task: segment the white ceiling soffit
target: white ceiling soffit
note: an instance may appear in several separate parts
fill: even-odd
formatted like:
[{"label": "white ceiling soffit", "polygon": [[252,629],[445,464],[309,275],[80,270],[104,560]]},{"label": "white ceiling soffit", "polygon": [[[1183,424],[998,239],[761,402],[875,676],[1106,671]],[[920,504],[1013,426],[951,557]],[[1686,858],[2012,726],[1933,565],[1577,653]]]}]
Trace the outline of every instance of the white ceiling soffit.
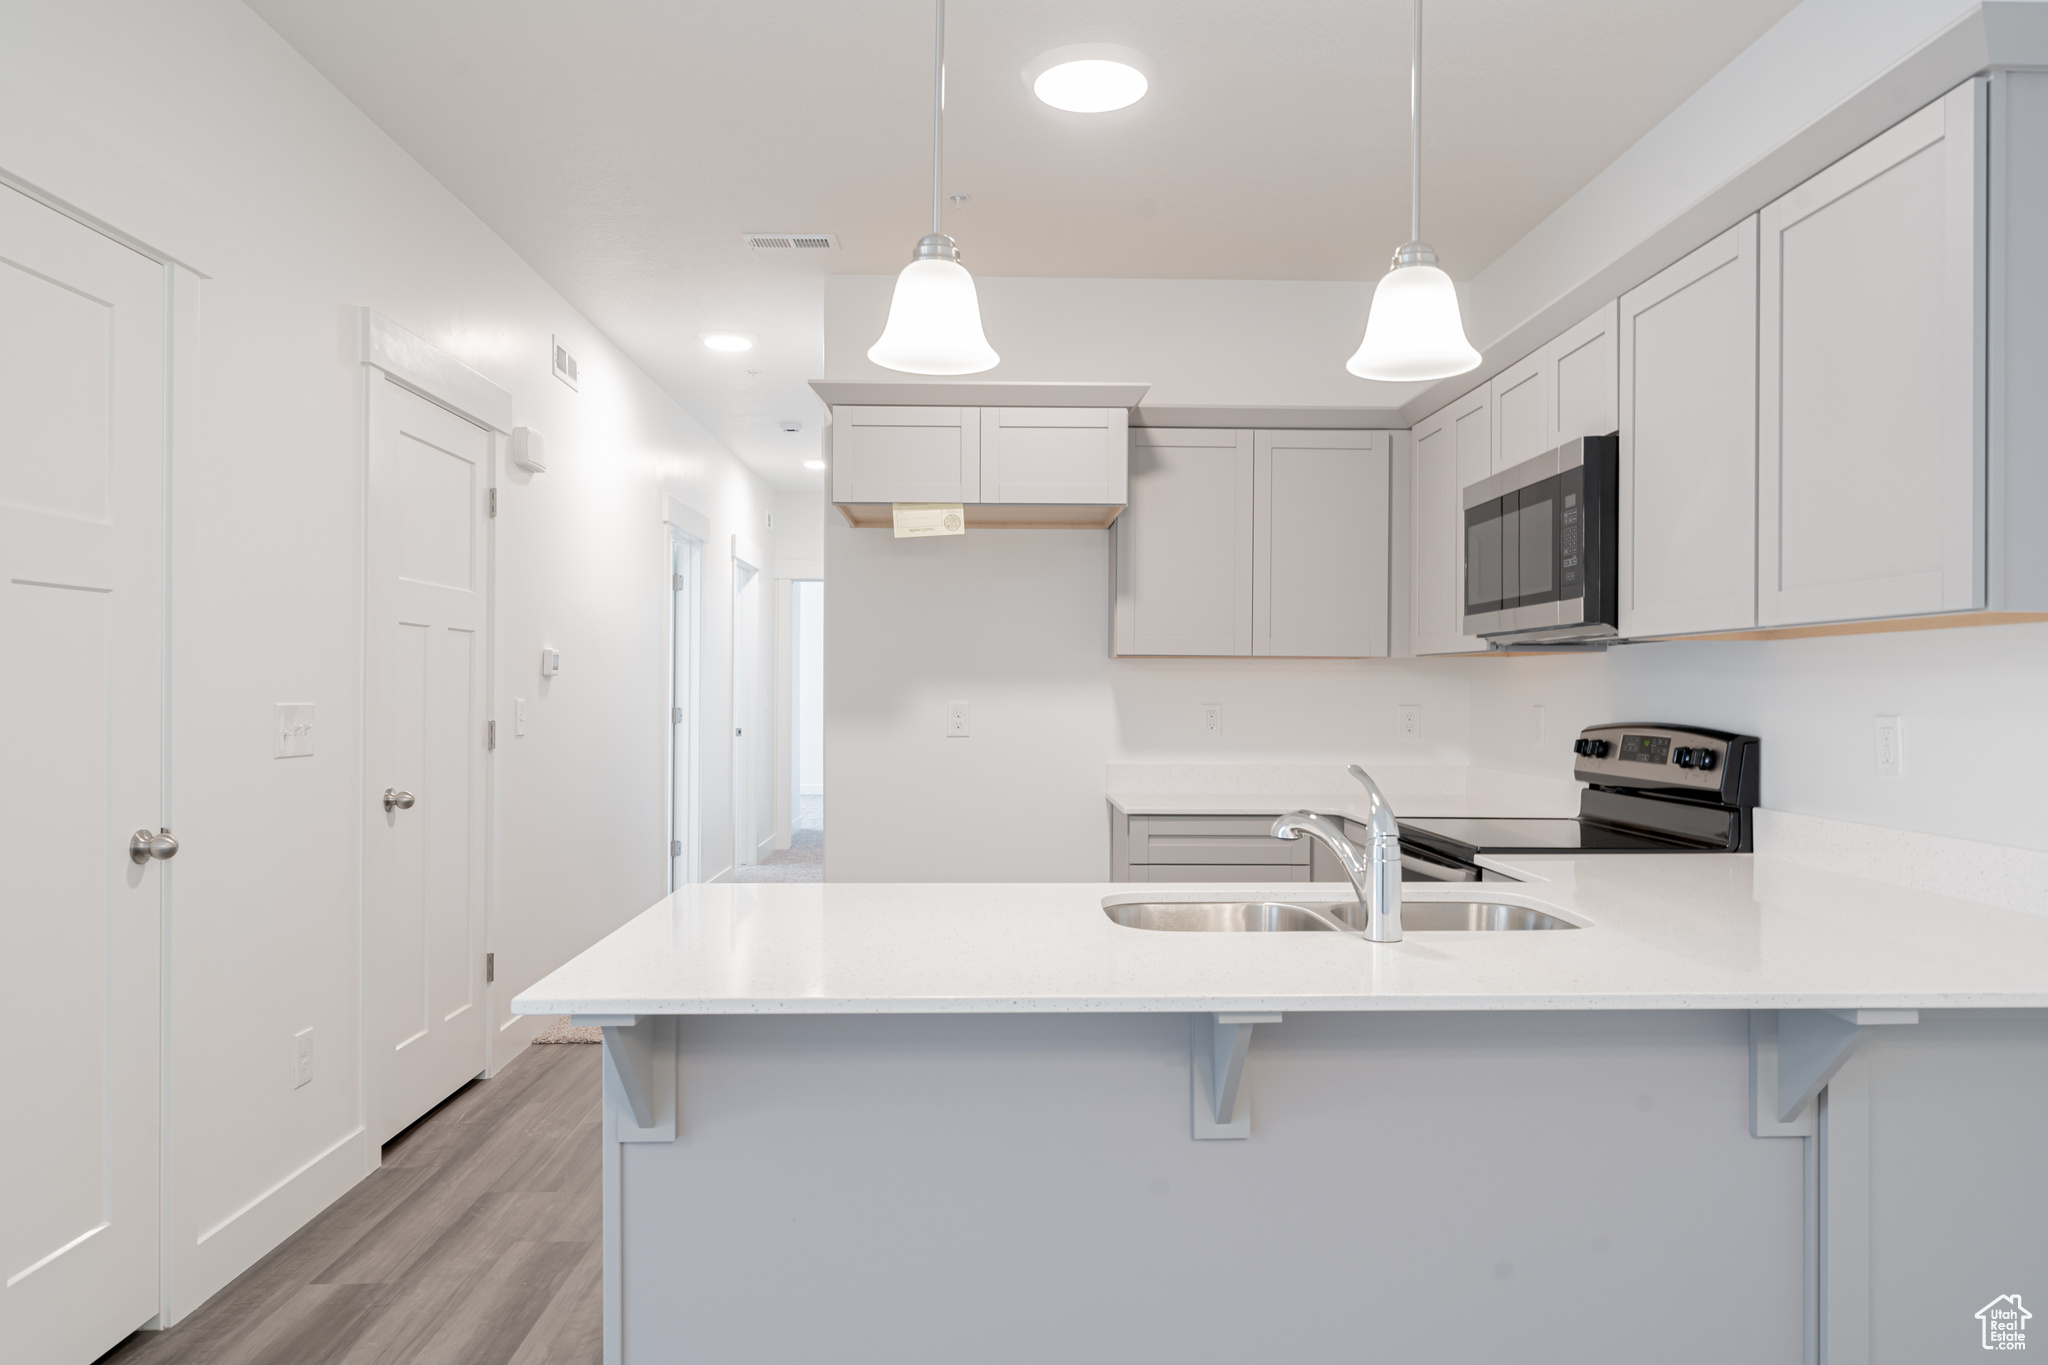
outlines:
[{"label": "white ceiling soffit", "polygon": [[[816,401],[802,382],[822,373],[821,274],[895,274],[930,221],[930,0],[754,5],[613,0],[573,5],[509,5],[497,0],[250,0],[251,7],[741,456],[784,486],[802,486],[801,457],[815,452]],[[1182,0],[959,0],[948,8],[947,192],[972,195],[946,219],[977,276],[1373,280],[1408,233],[1408,0],[1306,0],[1190,6]],[[1456,276],[1470,279],[1793,7],[1792,0],[1430,0],[1426,10],[1424,232]],[[1075,42],[1115,42],[1148,54],[1157,75],[1145,99],[1107,115],[1064,114],[1034,100],[1019,74],[1036,54]],[[744,235],[785,225],[836,234],[832,250],[754,250]],[[736,356],[706,352],[696,334],[714,326],[755,332],[761,344]],[[805,434],[786,438],[776,422],[806,418]]]}]

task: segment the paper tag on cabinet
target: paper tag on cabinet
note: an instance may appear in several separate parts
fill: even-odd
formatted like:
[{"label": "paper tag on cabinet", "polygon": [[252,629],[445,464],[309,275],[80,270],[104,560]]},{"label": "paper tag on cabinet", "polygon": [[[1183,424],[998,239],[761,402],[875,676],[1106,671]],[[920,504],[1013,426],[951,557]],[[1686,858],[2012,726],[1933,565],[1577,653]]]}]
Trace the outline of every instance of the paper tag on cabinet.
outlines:
[{"label": "paper tag on cabinet", "polygon": [[965,534],[963,504],[916,504],[899,502],[892,505],[895,538]]}]

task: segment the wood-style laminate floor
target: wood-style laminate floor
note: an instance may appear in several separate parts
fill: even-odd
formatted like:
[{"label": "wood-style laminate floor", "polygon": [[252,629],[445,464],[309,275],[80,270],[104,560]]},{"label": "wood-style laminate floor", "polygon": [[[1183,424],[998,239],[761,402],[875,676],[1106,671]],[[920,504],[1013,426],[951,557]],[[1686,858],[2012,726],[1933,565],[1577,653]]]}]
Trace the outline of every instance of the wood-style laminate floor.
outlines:
[{"label": "wood-style laminate floor", "polygon": [[385,1148],[382,1167],[176,1327],[136,1334],[102,1359],[101,1365],[596,1365],[601,1359],[601,1135],[599,1046],[531,1047],[496,1078],[469,1086]]}]

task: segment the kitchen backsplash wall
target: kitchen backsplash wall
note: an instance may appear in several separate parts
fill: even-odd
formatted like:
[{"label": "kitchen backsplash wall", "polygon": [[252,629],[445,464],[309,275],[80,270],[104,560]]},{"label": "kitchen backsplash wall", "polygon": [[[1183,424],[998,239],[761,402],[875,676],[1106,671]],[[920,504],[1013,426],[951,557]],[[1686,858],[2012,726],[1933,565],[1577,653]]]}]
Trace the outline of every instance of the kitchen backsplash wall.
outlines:
[{"label": "kitchen backsplash wall", "polygon": [[[1608,721],[1679,721],[1756,734],[1763,739],[1763,805],[1800,814],[2035,849],[2048,849],[2048,792],[2033,764],[2048,746],[2048,623],[1760,642],[1674,642],[1625,646],[1602,654],[1473,661],[1469,668],[1470,762],[1555,777],[1570,773],[1570,739],[1582,725]],[[1875,716],[1902,717],[1902,762],[1899,776],[1879,776],[1875,759]]]}]

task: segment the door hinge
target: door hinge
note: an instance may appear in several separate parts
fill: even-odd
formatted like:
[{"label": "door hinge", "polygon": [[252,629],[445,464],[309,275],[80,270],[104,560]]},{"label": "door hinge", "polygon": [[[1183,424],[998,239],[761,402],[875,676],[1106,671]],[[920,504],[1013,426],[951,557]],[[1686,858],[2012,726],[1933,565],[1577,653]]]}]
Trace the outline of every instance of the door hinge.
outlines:
[{"label": "door hinge", "polygon": [[680,840],[672,840],[671,845],[671,857],[680,857],[682,853],[682,846]]},{"label": "door hinge", "polygon": [[488,513],[489,517],[494,518],[498,517],[498,489],[494,487],[488,490],[489,494],[488,501],[489,508]]},{"label": "door hinge", "polygon": [[487,720],[487,749],[494,750],[496,746],[496,720]]},{"label": "door hinge", "polygon": [[672,575],[672,591],[676,592],[680,592],[684,590],[685,582],[684,575],[680,573],[676,573]]},{"label": "door hinge", "polygon": [[486,983],[495,983],[495,953],[486,952]]},{"label": "door hinge", "polygon": [[683,721],[683,708],[677,706],[672,709],[672,724],[680,725]]}]

